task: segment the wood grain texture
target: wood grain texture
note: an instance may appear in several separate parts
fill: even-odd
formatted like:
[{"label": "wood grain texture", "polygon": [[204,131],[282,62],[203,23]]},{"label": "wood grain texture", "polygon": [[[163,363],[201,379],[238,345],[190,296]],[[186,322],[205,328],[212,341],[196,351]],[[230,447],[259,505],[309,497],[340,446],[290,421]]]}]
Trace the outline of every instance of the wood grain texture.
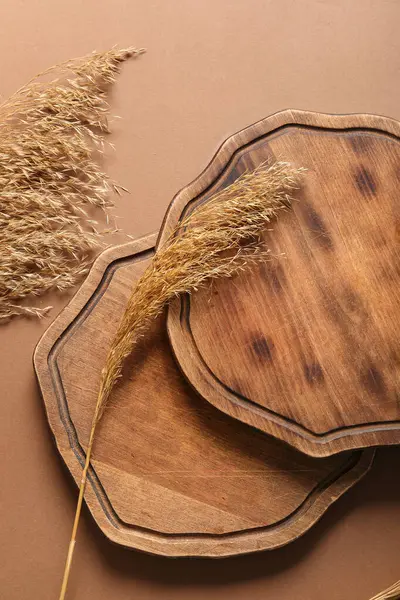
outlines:
[{"label": "wood grain texture", "polygon": [[[172,556],[225,556],[278,547],[300,536],[322,515],[329,505],[366,473],[372,461],[373,451],[355,452],[320,460],[307,457],[279,441],[231,418],[215,408],[195,393],[182,376],[172,356],[163,316],[129,359],[121,383],[115,388],[112,400],[98,432],[86,495],[86,500],[94,518],[104,533],[114,542],[149,552]],[[143,271],[154,251],[155,235],[107,251],[98,259],[84,284],[70,304],[52,324],[37,346],[34,362],[49,421],[59,452],[75,480],[79,484],[100,375],[108,347],[134,283]]]},{"label": "wood grain texture", "polygon": [[195,389],[216,406],[228,414],[277,437],[315,457],[361,447],[400,443],[400,343],[397,333],[399,321],[400,242],[400,206],[399,199],[400,165],[400,124],[390,119],[368,115],[331,116],[299,111],[286,111],[272,116],[236,134],[224,143],[204,172],[174,198],[163,227],[160,243],[168,236],[184,213],[193,210],[248,169],[252,169],[266,159],[280,159],[308,169],[292,210],[281,216],[271,231],[265,231],[264,242],[271,251],[271,259],[250,273],[219,281],[190,298],[185,297],[171,305],[168,323],[170,339],[181,368]]}]

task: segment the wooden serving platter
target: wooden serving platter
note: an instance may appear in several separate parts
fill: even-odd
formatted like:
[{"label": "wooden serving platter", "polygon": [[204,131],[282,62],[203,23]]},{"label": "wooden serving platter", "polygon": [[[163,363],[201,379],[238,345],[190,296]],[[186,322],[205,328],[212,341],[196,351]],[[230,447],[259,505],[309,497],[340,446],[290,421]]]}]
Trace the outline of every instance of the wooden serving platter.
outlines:
[{"label": "wooden serving platter", "polygon": [[271,259],[252,271],[229,280],[221,280],[190,298],[186,296],[171,305],[168,322],[169,334],[176,357],[188,380],[201,395],[227,414],[285,441],[300,450],[314,456],[325,456],[348,449],[400,443],[400,339],[398,335],[400,316],[400,123],[386,118],[366,115],[333,116],[297,111],[286,111],[272,116],[234,135],[224,143],[204,172],[176,196],[167,215],[161,235],[162,244],[185,212],[193,210],[248,169],[252,169],[263,161],[280,159],[308,169],[291,210],[281,215],[271,231],[265,231],[264,243],[271,251]]},{"label": "wooden serving platter", "polygon": [[[366,473],[372,461],[373,450],[352,452],[320,460],[305,456],[281,442],[231,418],[215,408],[194,392],[184,379],[172,356],[163,317],[132,355],[100,426],[91,464],[86,500],[94,519],[108,538],[125,546],[168,556],[206,556],[219,557],[279,547],[302,535],[334,501]],[[124,309],[132,287],[148,263],[154,251],[155,235],[107,251],[100,256],[79,292],[46,332],[36,348],[34,362],[50,425],[58,450],[75,481],[79,484],[100,375],[110,341]]]}]

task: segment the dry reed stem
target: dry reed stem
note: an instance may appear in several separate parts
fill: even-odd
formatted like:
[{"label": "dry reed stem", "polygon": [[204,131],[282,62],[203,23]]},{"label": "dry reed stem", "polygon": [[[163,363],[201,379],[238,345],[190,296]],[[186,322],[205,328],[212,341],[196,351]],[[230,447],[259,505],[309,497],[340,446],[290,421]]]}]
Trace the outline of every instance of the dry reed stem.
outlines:
[{"label": "dry reed stem", "polygon": [[389,588],[381,592],[369,600],[399,600],[400,598],[400,581],[398,581]]},{"label": "dry reed stem", "polygon": [[101,168],[97,159],[104,146],[104,135],[108,130],[107,116],[109,108],[106,100],[108,88],[114,81],[121,62],[143,51],[134,49],[120,50],[114,48],[106,52],[96,53],[55,66],[33,79],[0,106],[0,322],[16,315],[31,315],[40,316],[49,309],[39,309],[19,304],[29,296],[38,296],[51,289],[64,290],[73,286],[86,274],[93,261],[94,251],[101,247],[100,234],[86,213],[86,208],[91,206],[106,209],[113,205],[109,194],[118,189]]},{"label": "dry reed stem", "polygon": [[265,258],[268,252],[261,250],[260,237],[264,228],[280,211],[290,205],[290,194],[296,188],[301,169],[296,170],[286,163],[276,163],[268,167],[264,164],[251,173],[246,173],[227,188],[216,194],[212,199],[196,209],[182,221],[164,245],[158,249],[151,263],[135,285],[116,333],[112,341],[102,373],[99,391],[93,417],[74,521],[59,600],[64,600],[70,572],[96,429],[105,409],[113,387],[121,376],[124,362],[137,342],[146,332],[153,320],[160,314],[167,303],[181,294],[195,291],[208,280],[223,277],[228,277]]}]

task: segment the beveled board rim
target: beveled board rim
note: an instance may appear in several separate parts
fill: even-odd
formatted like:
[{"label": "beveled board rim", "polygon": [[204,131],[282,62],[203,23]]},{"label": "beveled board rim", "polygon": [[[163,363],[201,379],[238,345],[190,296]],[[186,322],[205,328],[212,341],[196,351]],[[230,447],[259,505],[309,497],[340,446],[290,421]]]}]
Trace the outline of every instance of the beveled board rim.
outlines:
[{"label": "beveled board rim", "polygon": [[[288,443],[299,450],[315,457],[329,456],[347,450],[382,445],[400,444],[400,421],[369,423],[340,428],[324,433],[316,433],[299,424],[256,404],[225,387],[215,376],[204,362],[196,346],[188,324],[182,325],[190,309],[190,299],[183,297],[171,303],[168,314],[167,327],[169,337],[174,354],[184,374],[198,392],[215,406],[227,414],[278,438]],[[290,126],[296,126],[325,131],[349,131],[360,130],[390,135],[400,141],[400,122],[384,116],[366,114],[328,114],[291,109],[276,113],[232,135],[221,145],[208,165],[195,180],[176,194],[171,203],[164,220],[157,244],[162,245],[171,234],[188,206],[207,191],[212,190],[223,178],[232,162],[249,145],[264,137]],[[195,383],[191,373],[195,372]]]},{"label": "beveled board rim", "polygon": [[[112,541],[127,547],[165,556],[189,556],[220,557],[247,553],[282,546],[303,534],[319,519],[328,507],[370,469],[373,459],[374,451],[350,453],[347,461],[314,489],[299,508],[282,522],[266,527],[225,534],[168,534],[128,525],[121,520],[115,512],[97,476],[92,462],[85,499],[92,515],[102,531]],[[49,423],[58,451],[76,483],[79,487],[85,453],[67,423],[60,407],[57,388],[54,383],[50,358],[53,349],[64,337],[73,323],[90,308],[94,295],[101,287],[105,280],[105,272],[109,266],[135,255],[149,256],[157,237],[153,234],[140,239],[105,251],[99,256],[82,286],[68,305],[54,321],[43,335],[34,351],[34,365]],[[274,543],[274,532],[280,530],[280,544]],[[289,523],[285,531],[286,537],[282,533],[284,523]],[[56,405],[57,411],[49,410]],[[62,436],[58,434],[61,425]]]},{"label": "beveled board rim", "polygon": [[[275,113],[250,125],[228,137],[219,147],[208,164],[198,176],[190,183],[177,192],[170,203],[162,222],[157,242],[157,247],[162,245],[174,231],[176,224],[180,219],[187,203],[193,200],[217,182],[231,162],[234,154],[244,146],[281,128],[290,125],[294,126],[299,125],[313,128],[339,130],[363,129],[387,133],[400,139],[400,122],[389,117],[364,113],[335,114],[323,113],[293,109],[287,109]],[[368,119],[368,125],[364,122]]]}]

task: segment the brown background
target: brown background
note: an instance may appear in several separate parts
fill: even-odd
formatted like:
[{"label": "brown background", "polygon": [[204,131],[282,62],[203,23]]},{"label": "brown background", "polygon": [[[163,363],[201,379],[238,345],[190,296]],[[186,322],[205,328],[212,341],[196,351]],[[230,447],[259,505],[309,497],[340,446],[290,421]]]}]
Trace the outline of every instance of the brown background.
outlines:
[{"label": "brown background", "polygon": [[[125,65],[113,98],[113,111],[124,119],[115,123],[113,138],[117,151],[107,159],[108,172],[131,190],[131,195],[118,201],[119,224],[128,233],[137,235],[158,229],[165,210],[174,193],[201,172],[224,137],[275,111],[290,107],[327,112],[372,112],[400,119],[399,95],[400,39],[398,32],[400,4],[397,0],[280,0],[185,0],[73,0],[52,2],[48,0],[1,2],[0,72],[2,97],[6,97],[37,72],[54,63],[115,44],[147,46],[148,54]],[[70,590],[69,599],[101,600],[240,599],[368,600],[369,596],[400,577],[400,449],[380,450],[372,473],[343,499],[305,537],[282,550],[229,560],[169,560],[126,551],[105,541],[85,511],[80,533]],[[1,476],[0,598],[6,600],[56,599],[77,495],[53,447],[32,368],[32,351],[47,322],[41,323],[14,322],[0,329],[0,428]],[[53,318],[67,298],[54,300]]]}]

